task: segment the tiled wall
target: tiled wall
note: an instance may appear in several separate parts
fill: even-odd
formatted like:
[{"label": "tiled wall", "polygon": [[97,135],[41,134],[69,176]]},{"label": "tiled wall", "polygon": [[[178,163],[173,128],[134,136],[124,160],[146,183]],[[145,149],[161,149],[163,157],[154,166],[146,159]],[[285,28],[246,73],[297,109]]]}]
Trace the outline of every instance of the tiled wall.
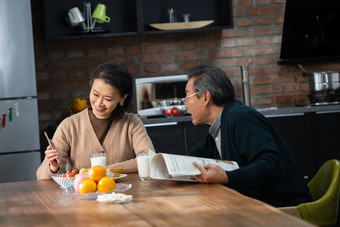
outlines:
[{"label": "tiled wall", "polygon": [[[302,77],[299,68],[295,66],[280,66],[276,63],[279,59],[285,0],[233,0],[235,28],[218,31],[204,31],[139,36],[131,36],[50,41],[44,40],[44,24],[42,0],[31,0],[32,4],[35,51],[39,107],[40,128],[44,129],[47,125],[55,124],[62,119],[65,110],[74,97],[81,96],[87,97],[89,89],[88,76],[96,65],[106,61],[113,61],[123,63],[135,77],[185,74],[190,67],[203,63],[216,65],[222,67],[232,79],[237,91],[237,98],[242,100],[241,74],[240,65],[249,65],[249,70],[251,89],[251,102],[254,107],[308,105],[309,101],[306,96],[309,92],[308,80]],[[339,68],[339,63],[319,65],[308,65],[309,69],[322,70]]]}]

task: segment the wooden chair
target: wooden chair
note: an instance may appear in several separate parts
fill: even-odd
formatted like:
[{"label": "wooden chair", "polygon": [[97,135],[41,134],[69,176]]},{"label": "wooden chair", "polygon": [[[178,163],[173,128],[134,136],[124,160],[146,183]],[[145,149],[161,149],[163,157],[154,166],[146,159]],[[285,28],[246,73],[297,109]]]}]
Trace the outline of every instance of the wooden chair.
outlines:
[{"label": "wooden chair", "polygon": [[340,182],[340,161],[333,159],[334,160],[329,160],[323,164],[317,173],[313,178],[308,184],[308,186],[314,201],[312,202],[299,204],[298,206],[294,207],[286,207],[278,208],[282,211],[295,216],[300,217],[309,222],[315,224],[319,226],[330,226],[334,225],[337,221],[339,204]]}]

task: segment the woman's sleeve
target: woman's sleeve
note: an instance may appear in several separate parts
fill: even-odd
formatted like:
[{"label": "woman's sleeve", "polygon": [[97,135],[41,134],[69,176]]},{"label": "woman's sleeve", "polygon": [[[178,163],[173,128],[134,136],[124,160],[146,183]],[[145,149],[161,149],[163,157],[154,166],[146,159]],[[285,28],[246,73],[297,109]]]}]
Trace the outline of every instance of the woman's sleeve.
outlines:
[{"label": "woman's sleeve", "polygon": [[[67,122],[64,120],[58,127],[54,135],[52,140],[59,154],[59,159],[58,157],[60,167],[57,173],[59,173],[63,171],[63,166],[64,168],[67,159],[69,148],[70,150],[69,144],[67,138],[67,133],[68,129]],[[57,174],[52,172],[51,172],[49,164],[49,162],[46,157],[45,157],[42,163],[38,168],[36,174],[37,180],[50,179],[52,178],[52,175]],[[45,149],[47,148],[43,148],[41,149]]]}]

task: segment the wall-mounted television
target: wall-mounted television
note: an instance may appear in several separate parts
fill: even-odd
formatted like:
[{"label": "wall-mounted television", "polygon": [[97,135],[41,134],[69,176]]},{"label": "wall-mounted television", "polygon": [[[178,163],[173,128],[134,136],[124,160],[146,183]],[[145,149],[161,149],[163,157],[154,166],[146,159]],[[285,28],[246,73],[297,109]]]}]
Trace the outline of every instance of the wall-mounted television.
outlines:
[{"label": "wall-mounted television", "polygon": [[158,101],[163,100],[167,100],[180,99],[186,96],[185,91],[186,84],[188,80],[187,75],[175,75],[171,76],[149,77],[135,79],[135,92],[136,100],[137,114],[141,116],[155,116],[162,115],[158,106]]}]

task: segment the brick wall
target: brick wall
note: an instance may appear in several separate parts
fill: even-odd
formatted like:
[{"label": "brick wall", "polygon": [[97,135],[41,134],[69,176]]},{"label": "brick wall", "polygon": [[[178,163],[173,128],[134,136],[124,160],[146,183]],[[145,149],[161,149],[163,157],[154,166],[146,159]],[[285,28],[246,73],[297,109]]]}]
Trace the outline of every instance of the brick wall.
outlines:
[{"label": "brick wall", "polygon": [[[233,0],[235,28],[218,31],[203,31],[139,36],[129,36],[106,38],[97,38],[56,41],[44,41],[43,11],[42,0],[32,0],[32,6],[37,84],[39,104],[40,129],[44,129],[48,124],[56,124],[62,117],[67,106],[71,103],[73,98],[79,96],[87,97],[89,91],[88,76],[96,65],[106,61],[113,61],[123,63],[135,77],[171,75],[184,74],[194,65],[203,63],[216,65],[222,67],[231,78],[236,88],[237,98],[242,100],[241,76],[240,65],[249,65],[249,72],[251,88],[251,104],[256,107],[307,105],[309,101],[306,96],[309,92],[308,80],[302,77],[298,66],[279,66],[277,62],[280,54],[281,39],[285,0]],[[339,67],[338,63],[319,65],[307,65],[309,69],[324,70]]]}]

